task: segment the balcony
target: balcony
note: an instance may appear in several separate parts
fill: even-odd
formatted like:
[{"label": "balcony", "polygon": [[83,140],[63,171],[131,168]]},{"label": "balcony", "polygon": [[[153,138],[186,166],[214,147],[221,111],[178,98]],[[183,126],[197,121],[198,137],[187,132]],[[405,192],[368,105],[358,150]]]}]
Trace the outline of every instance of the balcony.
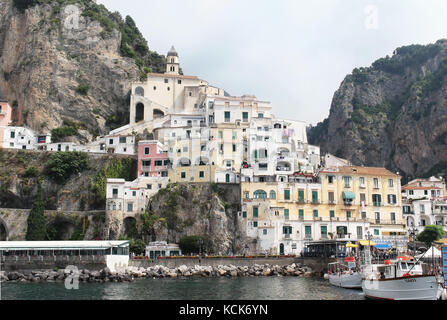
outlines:
[{"label": "balcony", "polygon": [[382,203],[380,202],[375,202],[373,203],[374,207],[381,207],[382,205]]},{"label": "balcony", "polygon": [[151,167],[149,166],[142,166],[142,171],[151,171]]}]

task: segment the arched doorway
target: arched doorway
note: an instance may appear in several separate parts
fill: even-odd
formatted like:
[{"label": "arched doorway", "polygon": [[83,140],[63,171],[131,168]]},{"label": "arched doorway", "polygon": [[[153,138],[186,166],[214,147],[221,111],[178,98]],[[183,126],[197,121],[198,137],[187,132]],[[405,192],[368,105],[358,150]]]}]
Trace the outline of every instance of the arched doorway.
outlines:
[{"label": "arched doorway", "polygon": [[3,220],[0,219],[0,241],[7,241],[8,237],[8,233],[6,225]]},{"label": "arched doorway", "polygon": [[230,174],[226,174],[226,183],[230,183],[231,181],[231,179]]},{"label": "arched doorway", "polygon": [[135,122],[139,122],[144,120],[144,104],[140,103],[139,102],[136,106],[136,109]]},{"label": "arched doorway", "polygon": [[281,243],[280,246],[280,255],[284,255],[285,253],[285,248],[283,243]]},{"label": "arched doorway", "polygon": [[156,119],[164,117],[165,113],[164,115],[164,112],[158,109],[154,109],[153,112],[153,119]]}]

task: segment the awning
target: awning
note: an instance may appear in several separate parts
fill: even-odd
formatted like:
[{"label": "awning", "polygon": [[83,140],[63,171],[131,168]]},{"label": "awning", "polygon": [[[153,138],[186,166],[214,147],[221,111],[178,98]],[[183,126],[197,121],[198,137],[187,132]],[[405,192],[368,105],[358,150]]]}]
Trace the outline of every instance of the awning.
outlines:
[{"label": "awning", "polygon": [[392,247],[388,244],[377,244],[375,247],[378,249],[389,249]]},{"label": "awning", "polygon": [[354,244],[349,243],[345,246],[348,248],[356,248],[359,246]]},{"label": "awning", "polygon": [[376,246],[377,244],[372,241],[362,240],[360,241],[359,241],[362,246]]},{"label": "awning", "polygon": [[354,200],[355,198],[355,193],[353,192],[343,192],[343,199],[348,200]]}]

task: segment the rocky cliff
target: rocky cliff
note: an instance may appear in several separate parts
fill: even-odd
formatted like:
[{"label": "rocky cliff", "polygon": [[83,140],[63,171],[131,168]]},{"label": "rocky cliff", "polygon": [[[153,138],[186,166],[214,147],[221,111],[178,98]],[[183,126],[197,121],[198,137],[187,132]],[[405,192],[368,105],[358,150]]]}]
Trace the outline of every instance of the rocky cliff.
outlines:
[{"label": "rocky cliff", "polygon": [[183,236],[200,236],[210,241],[209,252],[228,254],[242,253],[246,245],[253,241],[247,241],[244,228],[238,216],[241,204],[240,186],[231,185],[201,184],[169,184],[166,189],[161,189],[150,201],[146,213],[126,217],[122,214],[107,214],[104,226],[104,233],[107,238],[116,239],[122,237],[144,239],[146,243],[150,241],[167,241],[171,243],[178,243]]},{"label": "rocky cliff", "polygon": [[143,79],[148,71],[162,72],[165,58],[149,50],[147,43],[130,17],[122,19],[119,13],[111,13],[105,7],[90,0],[0,0],[0,91],[10,102],[14,109],[13,117],[16,124],[24,124],[44,134],[54,128],[62,127],[64,119],[80,122],[80,130],[75,140],[87,141],[102,133],[106,133],[115,126],[126,123],[131,81]]},{"label": "rocky cliff", "polygon": [[334,96],[328,118],[309,130],[309,142],[322,146],[322,150],[350,160],[355,164],[373,166],[384,166],[394,171],[398,171],[405,177],[423,176],[447,172],[447,110],[446,106],[447,92],[447,40],[441,40],[433,44],[425,46],[414,45],[398,48],[392,57],[383,58],[374,62],[371,67],[356,69],[344,79],[339,89]]}]

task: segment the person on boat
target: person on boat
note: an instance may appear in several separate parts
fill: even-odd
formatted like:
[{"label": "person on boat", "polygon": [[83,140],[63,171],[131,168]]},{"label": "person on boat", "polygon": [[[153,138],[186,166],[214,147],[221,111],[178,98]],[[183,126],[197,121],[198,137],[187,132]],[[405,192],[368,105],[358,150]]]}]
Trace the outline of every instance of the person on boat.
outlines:
[{"label": "person on boat", "polygon": [[385,279],[386,278],[384,272],[381,272],[380,275],[380,279]]}]

